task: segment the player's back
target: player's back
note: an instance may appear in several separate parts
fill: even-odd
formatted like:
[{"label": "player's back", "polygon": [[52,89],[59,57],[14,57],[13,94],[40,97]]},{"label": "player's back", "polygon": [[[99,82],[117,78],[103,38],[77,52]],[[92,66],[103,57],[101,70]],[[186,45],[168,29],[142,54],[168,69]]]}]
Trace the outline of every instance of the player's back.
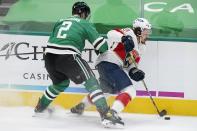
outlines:
[{"label": "player's back", "polygon": [[[69,48],[74,49],[78,54],[79,52],[81,53],[84,48],[85,44],[85,38],[86,40],[88,36],[87,35],[86,27],[88,27],[90,23],[87,21],[77,16],[70,16],[72,17],[67,17],[69,18],[59,20],[55,25],[48,41],[48,46],[52,46],[60,48]],[[48,48],[47,52],[50,52]],[[57,51],[57,54],[61,54],[63,53],[58,53]],[[53,51],[52,53],[54,53]]]}]

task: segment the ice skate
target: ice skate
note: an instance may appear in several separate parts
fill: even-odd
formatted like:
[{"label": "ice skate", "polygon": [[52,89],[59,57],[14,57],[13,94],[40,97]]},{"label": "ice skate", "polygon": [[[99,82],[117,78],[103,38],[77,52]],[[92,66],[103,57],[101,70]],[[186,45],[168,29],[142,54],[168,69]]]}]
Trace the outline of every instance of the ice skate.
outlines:
[{"label": "ice skate", "polygon": [[53,107],[46,107],[42,106],[40,98],[36,107],[35,106],[33,117],[41,117],[46,118],[51,116],[55,110],[55,108]]},{"label": "ice skate", "polygon": [[72,112],[70,113],[81,115],[83,114],[85,108],[85,104],[83,103],[79,103],[79,104],[73,107],[72,107],[70,111]]},{"label": "ice skate", "polygon": [[107,112],[108,113],[102,116],[102,122],[101,120],[102,125],[106,128],[124,128],[124,123],[120,117],[118,116],[117,112],[113,110],[110,110]]}]

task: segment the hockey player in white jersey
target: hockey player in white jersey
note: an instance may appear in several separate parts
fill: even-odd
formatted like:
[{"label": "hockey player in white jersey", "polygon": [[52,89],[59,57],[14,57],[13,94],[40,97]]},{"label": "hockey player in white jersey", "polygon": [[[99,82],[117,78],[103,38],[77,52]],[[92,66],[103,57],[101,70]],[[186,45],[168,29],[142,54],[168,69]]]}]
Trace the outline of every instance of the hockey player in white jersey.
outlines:
[{"label": "hockey player in white jersey", "polygon": [[[142,18],[137,18],[133,23],[133,28],[129,28],[117,29],[112,30],[107,33],[107,37],[110,50],[100,55],[97,60],[96,65],[100,76],[99,79],[101,87],[105,93],[117,94],[116,98],[112,105],[111,109],[114,111],[114,115],[118,115],[127,105],[131,101],[136,97],[136,91],[133,86],[132,80],[137,81],[143,80],[146,74],[141,70],[136,68],[130,58],[131,53],[136,63],[139,63],[141,56],[145,49],[146,45],[146,41],[151,31],[151,24],[146,19]],[[84,110],[92,104],[91,100],[91,96],[88,96],[83,99],[81,103],[72,108],[71,107],[71,113],[82,114]]]}]

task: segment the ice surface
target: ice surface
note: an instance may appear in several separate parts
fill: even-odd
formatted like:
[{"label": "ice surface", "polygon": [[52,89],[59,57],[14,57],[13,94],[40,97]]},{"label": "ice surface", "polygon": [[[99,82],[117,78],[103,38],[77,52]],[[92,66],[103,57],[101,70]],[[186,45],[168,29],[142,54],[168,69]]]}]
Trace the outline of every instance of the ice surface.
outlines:
[{"label": "ice surface", "polygon": [[[66,110],[57,108],[52,117],[46,118],[40,118],[32,117],[33,113],[33,107],[0,107],[0,131],[112,131],[112,129],[103,128],[100,123],[100,119],[98,113],[94,112],[90,112],[86,111],[83,116],[78,116],[70,113]],[[159,131],[197,131],[197,117],[189,117],[171,116],[171,120],[165,120],[162,118],[160,118],[156,115],[131,114],[122,113],[121,115],[125,123],[125,129],[113,129],[117,131],[121,130],[122,131]]]}]

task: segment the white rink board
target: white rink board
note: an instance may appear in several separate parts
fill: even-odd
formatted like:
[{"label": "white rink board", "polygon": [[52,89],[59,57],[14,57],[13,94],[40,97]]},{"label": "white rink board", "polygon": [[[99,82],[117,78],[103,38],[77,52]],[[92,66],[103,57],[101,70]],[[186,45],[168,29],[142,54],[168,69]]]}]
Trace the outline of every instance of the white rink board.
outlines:
[{"label": "white rink board", "polygon": [[[184,99],[197,100],[197,80],[196,76],[197,72],[197,59],[195,58],[197,55],[197,43],[187,42],[181,42],[159,41],[149,41],[147,44],[147,50],[141,61],[140,68],[146,72],[146,76],[145,80],[150,90],[156,91],[183,92],[184,94]],[[0,71],[0,85],[7,84],[30,85],[42,85],[46,86],[51,83],[50,79],[47,79],[47,73],[44,67],[43,54],[42,56],[43,49],[46,45],[49,36],[40,36],[22,35],[4,34],[0,34],[1,43],[0,46],[0,63],[1,66]],[[86,50],[86,52],[83,52],[83,58],[87,60],[91,67],[94,69],[94,63],[96,56],[93,50]],[[133,83],[136,85],[136,89],[143,90],[144,89],[141,83]],[[9,43],[14,43],[12,50],[11,45],[3,50],[2,48]],[[72,83],[71,84],[72,87],[81,87],[81,85],[76,85]],[[89,44],[85,49],[93,49]],[[97,76],[99,75],[95,72]]]}]

